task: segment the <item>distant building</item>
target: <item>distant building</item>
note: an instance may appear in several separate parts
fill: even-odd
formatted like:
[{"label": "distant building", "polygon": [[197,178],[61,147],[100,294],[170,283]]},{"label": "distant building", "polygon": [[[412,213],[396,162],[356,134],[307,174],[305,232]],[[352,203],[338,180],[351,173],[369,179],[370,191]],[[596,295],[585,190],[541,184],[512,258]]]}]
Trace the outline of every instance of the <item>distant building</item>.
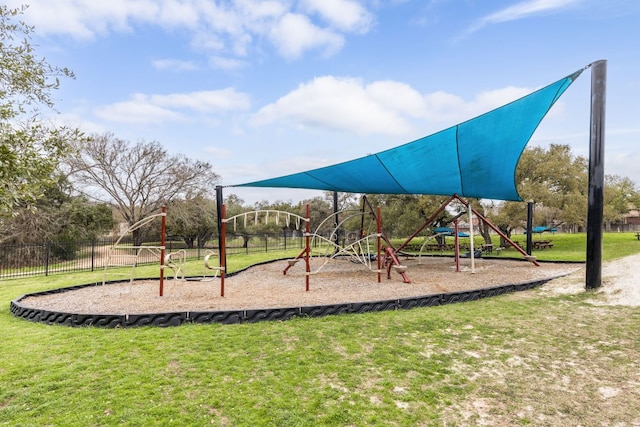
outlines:
[{"label": "distant building", "polygon": [[640,227],[640,209],[632,205],[630,205],[627,212],[623,217],[623,225],[626,230],[631,231],[637,231]]}]

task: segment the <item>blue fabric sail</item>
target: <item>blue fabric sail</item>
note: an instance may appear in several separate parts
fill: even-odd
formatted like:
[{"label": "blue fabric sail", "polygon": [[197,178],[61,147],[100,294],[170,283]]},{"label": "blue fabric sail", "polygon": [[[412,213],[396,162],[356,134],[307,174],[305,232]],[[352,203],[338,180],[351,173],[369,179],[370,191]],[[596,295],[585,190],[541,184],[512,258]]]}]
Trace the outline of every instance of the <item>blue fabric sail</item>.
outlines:
[{"label": "blue fabric sail", "polygon": [[520,156],[538,126],[553,105],[583,70],[580,70],[524,97],[491,111],[452,127],[403,145],[375,154],[329,166],[284,176],[236,185],[240,187],[261,187],[298,188],[357,193],[386,194],[458,195],[464,197],[504,200],[521,200],[516,188],[515,173]]}]

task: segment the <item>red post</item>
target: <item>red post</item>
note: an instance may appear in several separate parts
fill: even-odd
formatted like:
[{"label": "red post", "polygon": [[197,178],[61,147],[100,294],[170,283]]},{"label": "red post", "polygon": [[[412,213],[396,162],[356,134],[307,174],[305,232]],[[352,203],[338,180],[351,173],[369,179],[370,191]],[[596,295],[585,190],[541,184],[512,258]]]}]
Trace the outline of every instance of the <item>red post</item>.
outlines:
[{"label": "red post", "polygon": [[509,238],[498,228],[485,217],[477,211],[470,206],[470,204],[455,194],[453,197],[460,201],[462,203],[466,205],[471,212],[492,229],[501,237],[506,241],[517,251],[526,259],[535,265],[540,267],[540,265],[536,260],[531,258],[521,247],[516,244]]},{"label": "red post", "polygon": [[[388,265],[387,270],[387,279],[390,279],[390,272],[393,265],[395,265],[400,266],[401,264],[397,257],[395,252],[393,248],[389,247],[385,249],[387,257],[392,260],[391,261]],[[406,283],[411,283],[411,282],[405,272],[400,273],[403,278],[403,282]]]},{"label": "red post", "polygon": [[381,216],[381,209],[378,205],[377,210],[377,219],[376,217],[377,225],[377,275],[378,283],[382,282],[381,281],[381,235],[382,231]]},{"label": "red post", "polygon": [[166,206],[164,205],[162,206],[161,225],[161,233],[160,263],[160,274],[159,293],[160,298],[163,296],[164,274],[164,270],[165,246],[166,224]]},{"label": "red post", "polygon": [[306,251],[305,256],[306,272],[305,277],[306,275],[306,291],[309,291],[310,264],[309,258],[311,250],[310,245],[310,208],[309,204],[306,204],[306,226],[305,239]]},{"label": "red post", "polygon": [[220,234],[220,246],[219,250],[220,256],[219,255],[220,263],[220,287],[221,297],[224,297],[224,286],[226,270],[226,206],[227,205],[223,204],[221,210],[222,217]]}]

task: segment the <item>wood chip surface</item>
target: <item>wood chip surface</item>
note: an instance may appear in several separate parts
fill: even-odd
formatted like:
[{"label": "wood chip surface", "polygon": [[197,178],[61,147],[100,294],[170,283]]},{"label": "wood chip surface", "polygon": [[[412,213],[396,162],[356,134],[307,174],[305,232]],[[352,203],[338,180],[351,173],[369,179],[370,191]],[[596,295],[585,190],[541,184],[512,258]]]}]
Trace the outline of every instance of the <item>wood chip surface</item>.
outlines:
[{"label": "wood chip surface", "polygon": [[475,259],[472,273],[470,259],[460,259],[460,272],[457,272],[454,258],[436,257],[401,259],[401,263],[407,266],[406,274],[412,283],[404,283],[402,276],[393,270],[389,280],[384,269],[380,284],[377,279],[377,264],[374,260],[371,267],[346,259],[334,259],[325,264],[323,258],[313,258],[309,280],[309,291],[305,291],[305,265],[303,259],[283,274],[288,261],[279,261],[254,267],[225,279],[224,298],[221,294],[220,278],[206,281],[164,280],[163,297],[159,297],[159,280],[151,280],[102,285],[49,295],[28,297],[20,301],[23,306],[54,311],[81,314],[135,314],[183,311],[217,311],[310,306],[387,300],[476,289],[501,285],[514,284],[566,275],[580,269],[581,264],[562,264],[544,263],[538,267],[528,262],[485,258]]}]

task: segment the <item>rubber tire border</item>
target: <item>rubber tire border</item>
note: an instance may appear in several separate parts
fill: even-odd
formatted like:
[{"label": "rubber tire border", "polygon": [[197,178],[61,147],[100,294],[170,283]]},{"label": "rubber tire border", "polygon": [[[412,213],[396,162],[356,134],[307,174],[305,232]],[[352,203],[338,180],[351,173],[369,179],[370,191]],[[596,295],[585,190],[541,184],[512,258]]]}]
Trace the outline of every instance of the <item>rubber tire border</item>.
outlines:
[{"label": "rubber tire border", "polygon": [[[10,311],[16,317],[39,323],[77,327],[88,327],[117,328],[149,326],[166,327],[187,324],[209,324],[213,323],[224,324],[253,323],[261,321],[283,321],[298,317],[320,317],[332,315],[362,313],[436,306],[480,300],[505,294],[533,289],[563,275],[550,278],[451,293],[444,293],[388,300],[298,307],[219,311],[186,311],[162,313],[127,314],[83,314],[51,311],[24,306],[21,302],[24,298],[67,292],[94,286],[103,286],[102,282],[61,288],[23,295],[10,302]],[[106,285],[125,282],[121,280],[104,283]]]}]

